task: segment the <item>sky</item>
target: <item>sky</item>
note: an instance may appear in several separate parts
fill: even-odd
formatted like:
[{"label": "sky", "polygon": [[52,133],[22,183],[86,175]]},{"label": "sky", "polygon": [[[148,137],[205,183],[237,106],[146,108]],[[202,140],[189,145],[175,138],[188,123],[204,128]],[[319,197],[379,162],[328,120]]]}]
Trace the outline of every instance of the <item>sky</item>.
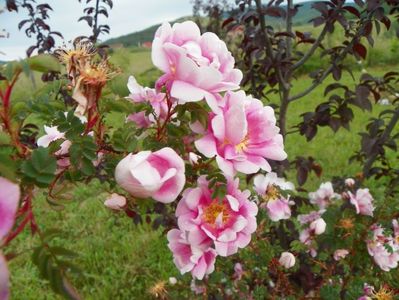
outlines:
[{"label": "sky", "polygon": [[[192,14],[192,6],[190,0],[113,0],[114,6],[108,19],[102,18],[100,24],[108,24],[111,28],[110,34],[101,36],[100,38],[107,39],[127,34],[144,29],[155,24],[162,23],[166,21],[172,21],[180,17]],[[48,22],[52,30],[62,32],[66,43],[77,36],[90,34],[90,29],[85,21],[77,22],[78,18],[83,15],[84,0],[80,3],[76,0],[36,0],[37,3],[47,3],[51,5],[53,10],[50,14],[50,18]],[[9,38],[0,38],[0,60],[10,60],[23,58],[26,56],[25,51],[29,46],[34,44],[35,40],[26,37],[24,31],[18,31],[18,24],[26,15],[19,13],[5,11],[0,17],[0,35],[3,28],[9,33]],[[0,0],[0,8],[5,7],[5,0]],[[63,41],[57,37],[57,45],[62,45]],[[297,0],[296,3],[304,1]]]}]

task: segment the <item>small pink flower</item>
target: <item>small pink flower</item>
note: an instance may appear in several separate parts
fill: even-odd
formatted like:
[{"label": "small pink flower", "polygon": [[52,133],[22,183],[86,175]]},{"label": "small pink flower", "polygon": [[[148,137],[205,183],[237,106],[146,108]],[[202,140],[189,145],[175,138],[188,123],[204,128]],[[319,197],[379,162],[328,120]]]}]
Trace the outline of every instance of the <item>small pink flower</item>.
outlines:
[{"label": "small pink flower", "polygon": [[207,32],[201,35],[199,28],[193,21],[186,21],[182,23],[175,23],[172,27],[169,23],[165,23],[157,30],[152,46],[152,60],[155,66],[156,66],[165,73],[157,82],[157,86],[165,85],[170,88],[171,96],[178,99],[180,103],[198,101],[205,99],[213,110],[217,110],[218,105],[217,94],[218,93],[239,88],[239,84],[242,78],[242,72],[234,67],[235,62],[232,55],[228,50],[224,42],[217,37],[214,33]]},{"label": "small pink flower", "polygon": [[[137,83],[136,79],[132,76],[130,76],[128,82],[128,87],[130,94],[127,98],[131,100],[136,103],[147,102],[153,107],[154,113],[157,118],[162,120],[166,118],[167,114],[168,108],[166,100],[166,95],[163,93],[159,93],[155,90],[147,87],[143,87]],[[143,112],[138,112],[128,116],[127,120],[135,122],[137,126],[145,128],[151,124],[156,122],[154,116],[150,114],[148,116]]]},{"label": "small pink flower", "polygon": [[[18,185],[11,182],[7,179],[0,177],[0,244],[1,245],[3,240],[11,229],[14,223],[19,201],[20,195],[20,189]],[[6,261],[0,250],[0,299],[5,300],[9,298],[9,274]]]},{"label": "small pink flower", "polygon": [[355,180],[352,178],[349,178],[345,179],[345,185],[348,187],[353,187],[355,184]]},{"label": "small pink flower", "polygon": [[338,261],[345,258],[349,253],[350,252],[346,249],[337,249],[334,253],[333,258],[334,256],[334,260]]},{"label": "small pink flower", "polygon": [[243,268],[241,263],[236,263],[234,266],[234,274],[233,276],[235,280],[241,280],[242,277],[244,273]]},{"label": "small pink flower", "polygon": [[214,265],[216,257],[216,253],[214,249],[210,247],[211,244],[207,242],[202,243],[194,246],[187,241],[186,234],[182,231],[177,229],[173,229],[168,232],[167,237],[169,242],[168,247],[172,251],[176,267],[180,270],[181,274],[188,272],[191,272],[192,276],[197,279],[202,280],[204,276],[213,272],[214,270]]},{"label": "small pink flower", "polygon": [[165,203],[169,203],[175,200],[182,190],[185,183],[185,167],[184,162],[173,149],[166,147],[155,152],[147,151],[142,151],[136,154],[130,154],[119,162],[115,171],[115,177],[118,184],[132,195],[139,198],[151,197],[157,201]]},{"label": "small pink flower", "polygon": [[195,245],[203,243],[205,241],[210,241],[214,243],[217,254],[223,256],[228,256],[237,252],[239,248],[243,248],[247,246],[251,239],[251,235],[256,229],[256,215],[258,210],[256,204],[248,199],[251,193],[247,190],[242,193],[238,188],[239,180],[228,179],[227,184],[227,192],[224,199],[212,199],[212,193],[204,176],[198,178],[198,187],[194,188],[189,188],[184,191],[182,200],[178,204],[176,211],[176,215],[178,218],[179,229],[187,231],[187,237],[189,242]]},{"label": "small pink flower", "polygon": [[267,212],[270,219],[275,222],[286,219],[289,219],[291,216],[290,201],[281,196],[279,197],[281,198],[267,200],[267,202],[260,205],[260,208],[266,209]]},{"label": "small pink flower", "polygon": [[321,218],[319,218],[311,223],[309,228],[313,231],[315,235],[319,235],[325,232],[326,226],[326,225],[325,221]]},{"label": "small pink flower", "polygon": [[320,218],[321,216],[325,211],[326,210],[321,210],[319,211],[313,211],[308,214],[306,214],[298,215],[297,220],[302,224],[307,224],[312,222]]},{"label": "small pink flower", "polygon": [[105,200],[104,205],[109,208],[115,210],[121,210],[125,207],[127,202],[125,197],[117,194],[115,193],[113,193]]},{"label": "small pink flower", "polygon": [[63,139],[65,135],[65,134],[59,131],[58,130],[57,126],[49,127],[45,125],[44,124],[44,129],[46,133],[47,134],[41,137],[37,140],[37,144],[40,148],[41,147],[47,148],[51,142],[55,141],[59,139]]},{"label": "small pink flower", "polygon": [[324,182],[326,183],[322,183],[317,191],[309,193],[310,203],[318,205],[319,209],[324,209],[330,204],[332,200],[339,198],[338,194],[334,193],[333,187],[331,182]]},{"label": "small pink flower", "polygon": [[284,266],[284,268],[288,269],[294,266],[295,264],[295,257],[292,253],[288,252],[283,252],[280,257],[279,259],[279,263],[283,266]]},{"label": "small pink flower", "polygon": [[250,174],[258,172],[260,168],[269,172],[272,170],[266,159],[283,161],[287,156],[284,150],[283,139],[279,133],[279,129],[276,125],[276,120],[273,109],[268,106],[263,106],[262,102],[247,95],[242,91],[238,92],[226,92],[225,97],[226,103],[222,111],[216,114],[211,113],[209,121],[208,132],[205,136],[195,142],[197,149],[204,155],[209,158],[216,156],[216,161],[220,169],[229,176],[233,176],[238,171],[246,174]]},{"label": "small pink flower", "polygon": [[261,202],[264,201],[260,206],[262,208],[266,210],[271,220],[276,222],[283,219],[287,219],[291,217],[291,212],[290,205],[293,205],[294,203],[280,194],[279,190],[294,190],[294,185],[290,182],[285,181],[283,178],[278,178],[276,173],[272,172],[265,175],[260,174],[255,176],[254,181],[254,188],[257,193],[261,196]]},{"label": "small pink flower", "polygon": [[[59,156],[63,156],[67,155],[72,144],[71,141],[67,140],[66,140],[60,145],[60,149],[54,153],[55,155]],[[69,157],[64,157],[57,159],[57,164],[60,170],[61,170],[70,166],[70,161]]]},{"label": "small pink flower", "polygon": [[190,152],[189,155],[189,161],[191,165],[193,165],[197,164],[199,159],[200,159],[200,156],[192,152]]},{"label": "small pink flower", "polygon": [[350,197],[350,203],[354,205],[356,209],[356,213],[364,215],[373,216],[373,212],[375,208],[372,203],[373,202],[373,198],[371,194],[369,193],[369,189],[365,188],[367,189],[359,189],[356,191],[356,195],[355,195],[350,192],[348,192]]},{"label": "small pink flower", "polygon": [[397,268],[399,260],[399,247],[395,240],[390,236],[384,236],[384,229],[378,225],[374,225],[370,228],[373,232],[373,236],[371,240],[366,240],[368,252],[370,256],[372,256],[375,262],[382,270],[387,272],[392,269]]}]

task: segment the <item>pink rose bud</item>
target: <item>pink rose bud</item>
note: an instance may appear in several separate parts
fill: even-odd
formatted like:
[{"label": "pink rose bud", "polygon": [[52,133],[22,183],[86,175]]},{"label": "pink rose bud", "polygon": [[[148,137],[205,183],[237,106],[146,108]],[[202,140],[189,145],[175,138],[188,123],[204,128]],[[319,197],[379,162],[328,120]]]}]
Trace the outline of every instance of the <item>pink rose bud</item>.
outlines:
[{"label": "pink rose bud", "polygon": [[336,261],[338,261],[346,257],[349,253],[349,251],[345,249],[339,249],[335,251],[333,256]]},{"label": "pink rose bud", "polygon": [[122,210],[124,206],[125,206],[127,202],[125,197],[117,194],[115,193],[113,193],[105,200],[104,205],[109,208],[115,210]]},{"label": "pink rose bud", "polygon": [[169,282],[171,285],[175,285],[177,283],[177,279],[174,277],[169,277]]},{"label": "pink rose bud", "polygon": [[326,223],[325,222],[322,218],[318,218],[317,220],[313,221],[310,225],[310,229],[313,230],[316,235],[319,235],[325,232],[326,227]]},{"label": "pink rose bud", "polygon": [[200,156],[192,152],[190,152],[189,155],[189,161],[191,165],[194,165],[198,163],[198,158],[199,160]]},{"label": "pink rose bud", "polygon": [[280,257],[279,262],[281,265],[287,269],[288,269],[294,266],[295,264],[295,257],[292,253],[288,252],[283,252]]},{"label": "pink rose bud", "polygon": [[345,179],[345,185],[349,187],[353,187],[355,184],[355,180],[352,178],[349,178]]},{"label": "pink rose bud", "polygon": [[130,154],[119,162],[115,171],[115,177],[118,184],[133,196],[140,198],[152,197],[154,200],[165,203],[169,203],[175,200],[182,190],[185,183],[185,167],[184,162],[173,149],[167,147],[155,152],[147,151],[142,151],[136,154]]}]

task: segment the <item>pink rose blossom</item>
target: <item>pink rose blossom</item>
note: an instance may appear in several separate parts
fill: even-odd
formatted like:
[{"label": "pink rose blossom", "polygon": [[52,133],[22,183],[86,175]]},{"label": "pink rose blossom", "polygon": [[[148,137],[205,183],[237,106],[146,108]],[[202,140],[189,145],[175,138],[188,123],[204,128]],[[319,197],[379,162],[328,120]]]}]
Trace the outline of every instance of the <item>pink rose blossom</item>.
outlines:
[{"label": "pink rose blossom", "polygon": [[313,211],[308,214],[304,214],[298,215],[297,219],[301,224],[305,224],[310,223],[320,218],[321,216],[325,211],[326,210],[321,210],[319,211]]},{"label": "pink rose blossom", "polygon": [[214,265],[216,257],[216,253],[214,249],[210,247],[212,243],[206,242],[194,246],[187,241],[187,235],[182,231],[177,229],[173,229],[168,232],[167,237],[169,242],[168,247],[172,251],[176,267],[180,270],[181,274],[188,272],[191,272],[192,276],[197,279],[202,280],[204,276],[213,272],[214,270]]},{"label": "pink rose blossom", "polygon": [[330,204],[332,200],[339,198],[338,194],[334,193],[333,187],[331,182],[324,182],[326,183],[322,183],[317,191],[309,193],[310,202],[317,205],[320,209],[324,209]]},{"label": "pink rose blossom", "polygon": [[355,184],[355,180],[352,178],[349,178],[345,179],[345,185],[348,187],[353,187]]},{"label": "pink rose blossom", "polygon": [[286,219],[289,219],[291,216],[291,212],[290,205],[292,205],[292,201],[290,201],[281,196],[279,197],[281,198],[271,199],[267,200],[267,202],[260,205],[260,209],[261,208],[266,210],[270,219],[275,222]]},{"label": "pink rose blossom", "polygon": [[44,136],[40,137],[37,141],[37,145],[40,147],[42,147],[47,148],[51,142],[55,141],[59,139],[63,139],[65,134],[59,131],[58,130],[57,126],[49,127],[45,125],[44,124],[44,129],[46,133]]},{"label": "pink rose blossom", "polygon": [[182,190],[185,183],[185,167],[184,162],[173,149],[166,147],[153,153],[150,151],[142,151],[136,154],[130,154],[119,162],[115,171],[115,177],[118,184],[132,195],[139,198],[151,197],[157,201],[165,203],[169,203],[175,200]]},{"label": "pink rose blossom", "polygon": [[292,253],[288,252],[283,252],[280,257],[279,259],[279,263],[285,268],[288,269],[294,266],[295,264],[295,257]]},{"label": "pink rose blossom", "polygon": [[[166,99],[166,95],[163,93],[159,93],[155,90],[147,87],[143,87],[137,83],[136,79],[132,76],[130,76],[127,84],[130,94],[127,98],[132,100],[134,103],[138,103],[147,102],[151,105],[154,111],[155,117],[161,120],[166,118],[168,110],[168,107]],[[148,127],[151,124],[156,122],[156,120],[152,114],[146,115],[145,112],[138,112],[128,116],[127,120],[135,122],[137,126],[144,128]]]},{"label": "pink rose blossom", "polygon": [[122,210],[124,206],[125,207],[127,202],[125,197],[117,194],[115,193],[113,193],[105,200],[104,205],[109,208],[115,210]]},{"label": "pink rose blossom", "polygon": [[334,260],[338,261],[345,258],[349,253],[350,252],[346,249],[337,249],[334,253],[334,255],[333,253]]},{"label": "pink rose blossom", "polygon": [[266,210],[271,220],[276,222],[283,219],[287,219],[291,217],[291,212],[290,205],[293,205],[294,203],[280,194],[279,189],[284,190],[294,190],[294,185],[290,182],[285,181],[283,178],[278,178],[276,173],[272,172],[265,175],[260,174],[255,176],[254,181],[254,188],[257,193],[261,196],[261,202],[266,201],[260,204],[260,207]]},{"label": "pink rose blossom", "polygon": [[326,226],[326,225],[325,221],[321,218],[320,218],[316,220],[312,222],[311,221],[309,228],[313,231],[315,235],[319,235],[325,232]]},{"label": "pink rose blossom", "polygon": [[235,62],[233,57],[222,40],[213,33],[207,32],[201,35],[199,28],[193,21],[186,21],[182,23],[175,23],[172,27],[168,22],[159,27],[155,35],[152,46],[152,60],[155,66],[156,66],[165,73],[157,82],[158,87],[166,84],[170,89],[171,96],[178,99],[180,103],[198,101],[205,99],[213,110],[218,110],[218,93],[239,88],[239,84],[242,78],[242,72],[234,67]]},{"label": "pink rose blossom", "polygon": [[268,106],[263,106],[262,102],[247,95],[242,91],[238,92],[227,92],[225,96],[226,104],[222,111],[216,114],[211,112],[208,129],[208,133],[199,140],[195,142],[197,149],[204,155],[209,158],[216,156],[216,161],[220,169],[229,176],[234,176],[235,172],[238,171],[246,174],[250,174],[258,172],[260,168],[269,172],[272,170],[266,159],[283,161],[287,156],[284,150],[283,139],[279,133],[279,129],[276,125],[276,120],[273,109]]},{"label": "pink rose blossom", "polygon": [[[18,185],[11,182],[7,179],[0,177],[0,242],[0,246],[3,240],[11,229],[14,223],[19,201],[20,195],[20,189]],[[9,297],[9,274],[6,261],[0,250],[0,300],[7,300]]]},{"label": "pink rose blossom", "polygon": [[234,266],[234,276],[233,274],[234,280],[241,280],[241,279],[244,274],[243,268],[241,263],[236,263]]},{"label": "pink rose blossom", "polygon": [[228,256],[237,252],[239,248],[243,248],[247,246],[251,239],[251,235],[256,229],[256,215],[258,210],[256,204],[248,199],[251,193],[247,190],[242,193],[238,188],[239,180],[228,179],[226,195],[224,199],[212,199],[212,193],[204,176],[201,176],[198,180],[198,186],[194,188],[189,188],[184,191],[182,199],[177,206],[176,213],[180,230],[188,231],[188,241],[195,245],[203,243],[205,241],[213,241],[217,254],[223,256]]},{"label": "pink rose blossom", "polygon": [[397,268],[399,260],[399,246],[394,239],[390,236],[384,236],[384,229],[378,225],[374,225],[370,228],[373,232],[373,236],[371,240],[366,240],[368,252],[370,256],[372,256],[375,262],[382,270],[387,272],[392,269]]},{"label": "pink rose blossom", "polygon": [[367,189],[359,189],[356,191],[356,195],[355,195],[350,192],[348,192],[348,193],[350,197],[350,203],[354,205],[356,209],[356,213],[364,215],[373,216],[374,207],[372,203],[373,202],[373,198],[371,194],[369,193],[369,189],[365,188]]}]

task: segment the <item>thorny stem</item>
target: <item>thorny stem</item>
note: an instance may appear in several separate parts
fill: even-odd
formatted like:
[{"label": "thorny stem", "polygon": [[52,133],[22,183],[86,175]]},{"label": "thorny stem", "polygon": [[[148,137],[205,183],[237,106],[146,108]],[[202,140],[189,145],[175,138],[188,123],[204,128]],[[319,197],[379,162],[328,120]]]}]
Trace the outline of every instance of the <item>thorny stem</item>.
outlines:
[{"label": "thorny stem", "polygon": [[162,125],[161,124],[160,120],[159,122],[159,117],[158,115],[157,124],[158,128],[157,129],[157,140],[160,141],[162,140],[165,134],[166,127],[171,118],[175,112],[175,111],[173,108],[173,104],[171,100],[171,98],[167,90],[166,94],[166,98],[168,110],[167,115]]}]

